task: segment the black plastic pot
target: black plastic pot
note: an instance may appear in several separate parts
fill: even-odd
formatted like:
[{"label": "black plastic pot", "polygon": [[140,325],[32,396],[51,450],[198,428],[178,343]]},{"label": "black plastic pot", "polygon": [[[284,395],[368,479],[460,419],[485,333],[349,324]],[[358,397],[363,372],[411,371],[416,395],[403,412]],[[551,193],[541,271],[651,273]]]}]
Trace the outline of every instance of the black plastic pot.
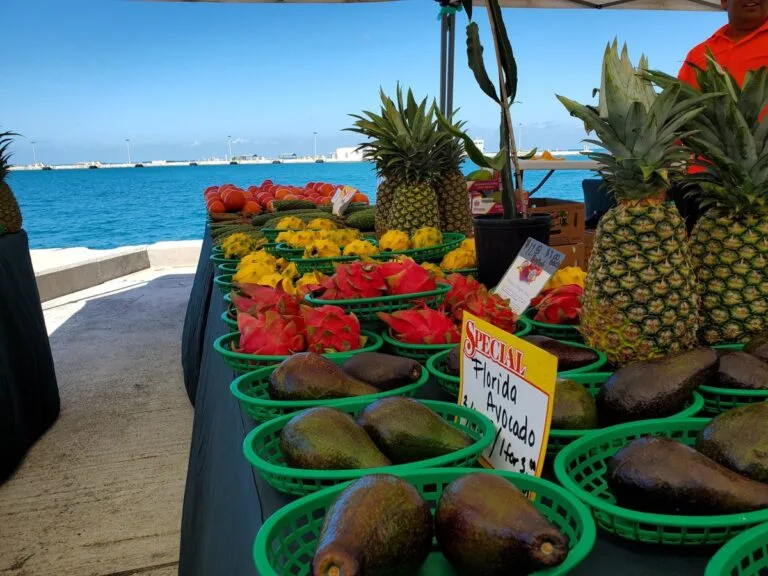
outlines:
[{"label": "black plastic pot", "polygon": [[551,222],[551,215],[533,215],[528,218],[507,219],[488,217],[478,218],[473,220],[478,266],[478,280],[490,288],[495,287],[499,282],[528,238],[531,237],[545,244],[549,242]]}]

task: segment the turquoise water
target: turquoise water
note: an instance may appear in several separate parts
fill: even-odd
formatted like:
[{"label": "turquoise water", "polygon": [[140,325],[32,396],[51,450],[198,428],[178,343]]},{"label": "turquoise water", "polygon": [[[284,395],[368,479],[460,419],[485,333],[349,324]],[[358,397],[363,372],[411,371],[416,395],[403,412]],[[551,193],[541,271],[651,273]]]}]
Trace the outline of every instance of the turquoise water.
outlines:
[{"label": "turquoise water", "polygon": [[[375,196],[376,177],[369,163],[310,164],[198,166],[55,171],[11,172],[10,183],[22,207],[25,229],[29,235],[31,248],[56,248],[80,246],[97,249],[152,243],[157,241],[199,239],[204,233],[205,211],[202,193],[207,186],[229,182],[242,187],[260,183],[268,178],[277,183],[301,185],[309,181],[320,181],[355,186],[372,198]],[[581,181],[591,175],[585,171],[562,171],[554,174],[536,196],[582,200]],[[531,190],[545,173],[532,171],[525,174],[526,187]],[[475,168],[467,166],[467,172]]]}]

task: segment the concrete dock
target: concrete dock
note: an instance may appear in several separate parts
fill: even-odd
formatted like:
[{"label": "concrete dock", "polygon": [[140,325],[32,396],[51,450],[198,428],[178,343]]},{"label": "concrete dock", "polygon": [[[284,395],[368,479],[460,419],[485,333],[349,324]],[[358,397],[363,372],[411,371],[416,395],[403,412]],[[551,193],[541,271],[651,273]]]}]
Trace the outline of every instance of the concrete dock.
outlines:
[{"label": "concrete dock", "polygon": [[0,573],[4,576],[51,576],[55,574],[78,576],[169,576],[178,572],[179,529],[193,411],[184,390],[180,359],[181,330],[200,245],[183,243],[175,246],[148,246],[107,251],[67,250],[34,252],[33,260],[44,301],[43,307],[55,363],[62,404],[60,419],[36,444],[14,476],[0,487]]}]

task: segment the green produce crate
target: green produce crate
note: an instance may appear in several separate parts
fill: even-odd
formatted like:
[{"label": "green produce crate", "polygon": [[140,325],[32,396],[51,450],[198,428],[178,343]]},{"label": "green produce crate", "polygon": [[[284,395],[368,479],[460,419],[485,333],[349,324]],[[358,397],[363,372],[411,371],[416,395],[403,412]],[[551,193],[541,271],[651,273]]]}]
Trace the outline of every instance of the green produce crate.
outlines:
[{"label": "green produce crate", "polygon": [[[458,344],[412,344],[399,341],[392,335],[389,329],[386,329],[380,333],[384,343],[389,352],[395,355],[420,361],[426,361],[437,353],[444,351],[449,350]],[[521,337],[530,333],[530,325],[526,322],[519,322],[514,335]]]},{"label": "green produce crate", "polygon": [[222,254],[224,249],[219,246],[213,245],[215,246],[212,246],[211,250],[213,254]]},{"label": "green produce crate", "polygon": [[262,246],[262,249],[271,254],[276,256],[276,249],[277,243],[273,242],[268,242]]},{"label": "green produce crate", "polygon": [[[595,431],[597,429],[573,430],[552,428],[549,435],[547,449],[547,457],[550,461],[567,445]],[[574,374],[566,378],[585,386],[593,397],[597,395],[602,386],[613,374],[609,372],[594,372],[596,373]],[[670,417],[675,418],[695,417],[704,408],[704,401],[700,394],[694,392],[691,399],[682,411]]]},{"label": "green produce crate", "polygon": [[731,540],[717,552],[708,564],[704,576],[765,576],[768,572],[768,523],[765,523],[744,532]]},{"label": "green produce crate", "polygon": [[457,273],[466,276],[472,276],[476,278],[478,272],[477,268],[466,268],[462,269],[458,269],[452,270],[442,269],[447,274]]},{"label": "green produce crate", "polygon": [[230,262],[226,263],[222,263],[217,265],[218,270],[224,274],[235,274],[239,265],[239,262]]},{"label": "green produce crate", "polygon": [[274,250],[276,256],[281,258],[292,259],[300,259],[303,257],[305,249],[303,248],[291,248],[288,244],[284,243],[278,243]]},{"label": "green produce crate", "polygon": [[590,507],[597,525],[605,531],[624,538],[645,543],[682,546],[720,545],[753,526],[768,521],[768,509],[740,514],[702,516],[684,516],[647,513],[618,506],[607,484],[606,477],[608,460],[623,447],[633,440],[645,436],[665,436],[690,446],[694,445],[699,432],[710,420],[706,418],[669,418],[649,420],[615,426],[594,432],[566,446],[558,455],[554,464],[555,473],[560,484]]},{"label": "green produce crate", "polygon": [[379,322],[377,313],[381,312],[390,313],[399,310],[411,308],[414,301],[423,300],[426,305],[432,308],[438,308],[451,288],[449,284],[438,283],[435,290],[425,292],[400,295],[391,295],[374,298],[365,298],[341,300],[327,300],[306,295],[305,300],[315,307],[329,304],[341,307],[347,314],[354,313],[360,322]]},{"label": "green produce crate", "polygon": [[535,308],[528,308],[524,314],[526,318],[532,326],[533,334],[545,336],[562,341],[575,342],[582,343],[583,341],[579,331],[579,325],[562,325],[546,323],[534,320],[534,317],[537,312]]},{"label": "green produce crate", "polygon": [[278,235],[282,232],[296,232],[300,230],[288,230],[272,228],[261,228],[260,230],[266,239],[271,243],[275,243]]},{"label": "green produce crate", "polygon": [[373,257],[374,259],[385,260],[389,260],[394,257],[403,255],[411,258],[418,263],[427,262],[434,262],[439,263],[447,253],[459,247],[465,237],[462,233],[443,233],[443,243],[426,248],[412,249],[400,251],[392,251],[384,252]]},{"label": "green produce crate", "polygon": [[237,320],[230,317],[228,311],[222,312],[221,318],[224,323],[229,329],[230,332],[238,332],[238,327]]},{"label": "green produce crate", "polygon": [[[280,448],[280,433],[295,413],[273,419],[259,426],[248,434],[243,444],[243,450],[247,459],[260,473],[267,482],[278,491],[301,496],[369,474],[395,474],[423,468],[452,467],[474,467],[481,453],[494,441],[495,429],[490,419],[474,410],[446,402],[420,400],[423,404],[435,412],[451,425],[463,432],[474,441],[472,445],[449,454],[416,462],[369,469],[323,470],[297,469],[286,464]],[[356,418],[363,409],[374,401],[368,399],[341,402],[336,408]]]},{"label": "green produce crate", "polygon": [[299,274],[311,273],[316,271],[329,276],[335,273],[335,267],[336,263],[343,264],[360,260],[359,256],[339,256],[341,257],[323,258],[291,258],[290,261],[296,265]]},{"label": "green produce crate", "polygon": [[230,293],[232,289],[232,282],[233,274],[222,274],[214,277],[214,283],[219,289],[225,295]]},{"label": "green produce crate", "polygon": [[238,264],[241,259],[232,259],[223,257],[222,253],[212,253],[209,259],[216,264],[224,264],[231,263]]},{"label": "green produce crate", "polygon": [[[699,392],[702,396],[705,404],[704,409],[704,413],[711,415],[716,415],[733,408],[757,402],[768,401],[768,390],[744,390],[707,385],[703,385],[699,387]],[[744,348],[744,344],[733,343],[713,346],[713,349],[735,351],[742,351]]]},{"label": "green produce crate", "polygon": [[[467,474],[474,473],[494,474],[510,480],[518,489],[536,494],[533,505],[569,539],[570,551],[564,563],[557,567],[534,573],[534,576],[558,576],[567,574],[583,561],[593,548],[596,538],[596,529],[588,509],[575,498],[554,483],[533,477],[495,470],[463,468],[429,469],[400,473],[400,477],[414,486],[434,512],[445,487],[453,481]],[[263,524],[254,543],[253,554],[257,572],[263,576],[310,576],[313,557],[325,515],[332,504],[350,483],[344,483],[306,496],[280,509]],[[455,572],[439,551],[435,541],[432,552],[418,576],[456,576]]]},{"label": "green produce crate", "polygon": [[[428,373],[424,370],[420,379],[413,383],[391,390],[369,395],[353,397],[322,400],[303,400],[287,401],[271,399],[268,394],[268,388],[269,378],[276,366],[272,365],[260,368],[236,378],[230,385],[230,391],[240,403],[242,408],[257,422],[266,422],[275,418],[309,408],[320,406],[334,406],[342,405],[352,400],[367,400],[371,402],[377,399],[392,396],[414,396],[418,391],[428,380]],[[338,354],[332,355],[324,355],[338,364],[342,364],[351,354],[344,356]]]},{"label": "green produce crate", "polygon": [[[286,356],[263,356],[236,352],[232,349],[232,345],[238,346],[240,333],[234,332],[218,337],[214,342],[214,349],[223,357],[225,362],[238,374],[244,374],[261,367],[278,364],[288,357]],[[361,330],[361,335],[367,337],[365,346],[357,350],[339,353],[328,353],[322,355],[332,359],[338,358],[345,359],[363,352],[373,352],[379,350],[383,343],[380,337],[375,333]]]},{"label": "green produce crate", "polygon": [[580,343],[571,341],[564,341],[565,344],[577,347],[590,349],[591,350],[598,354],[598,359],[593,363],[580,368],[567,371],[559,372],[558,375],[564,378],[570,377],[575,374],[597,372],[607,364],[607,358],[603,352]]}]

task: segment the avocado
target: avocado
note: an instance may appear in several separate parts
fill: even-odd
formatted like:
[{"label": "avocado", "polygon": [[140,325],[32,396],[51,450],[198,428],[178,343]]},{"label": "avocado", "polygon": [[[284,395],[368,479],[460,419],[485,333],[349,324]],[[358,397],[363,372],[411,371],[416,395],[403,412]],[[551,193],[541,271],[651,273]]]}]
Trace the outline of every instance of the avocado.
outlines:
[{"label": "avocado", "polygon": [[557,378],[551,424],[552,429],[567,430],[595,429],[598,425],[596,402],[592,395],[587,388],[580,384],[571,380]]},{"label": "avocado", "polygon": [[350,376],[341,370],[339,366],[330,360],[315,353],[306,352],[292,355],[281,362],[274,370],[270,376],[268,387],[268,392],[271,399],[282,400],[311,400],[350,397],[373,394],[380,392],[377,388]]},{"label": "avocado", "polygon": [[507,480],[494,474],[472,473],[457,479],[444,488],[435,513],[435,532],[442,552],[459,576],[497,576],[522,575],[557,566],[565,560],[568,552],[568,539],[539,512],[523,493]]},{"label": "avocado", "polygon": [[754,356],[764,362],[768,362],[768,332],[763,332],[752,337],[744,346],[744,352]]},{"label": "avocado", "polygon": [[747,390],[768,390],[768,364],[745,352],[732,352],[721,357],[717,377],[718,385],[725,388],[731,388]]},{"label": "avocado", "polygon": [[562,372],[579,368],[592,364],[599,359],[599,355],[593,349],[576,346],[544,336],[538,335],[524,336],[523,339],[557,357],[558,361],[558,372]]},{"label": "avocado", "polygon": [[382,452],[395,463],[407,463],[436,457],[456,451],[471,445],[474,441],[447,422],[422,403],[407,397],[393,396],[378,400],[365,408],[358,417],[357,422],[372,439]]},{"label": "avocado", "polygon": [[717,416],[702,430],[697,438],[696,449],[720,464],[736,472],[759,482],[768,483],[768,402],[758,402],[729,410]]},{"label": "avocado", "polygon": [[718,359],[715,351],[709,348],[698,348],[681,354],[660,360],[634,363],[622,368],[613,374],[602,387],[597,396],[597,408],[601,425],[610,425],[645,419],[667,417],[682,411],[698,386],[709,381],[715,373]]},{"label": "avocado", "polygon": [[416,360],[375,352],[368,352],[352,356],[341,365],[342,371],[355,378],[374,386],[380,390],[390,390],[411,384],[419,380],[422,374],[422,367]]},{"label": "avocado", "polygon": [[343,470],[381,467],[391,465],[390,461],[376,446],[361,427],[357,425],[352,417],[345,413],[328,407],[316,407],[301,412],[289,420],[280,433],[280,449],[287,464],[295,468],[322,470]]},{"label": "avocado", "polygon": [[453,376],[460,376],[460,362],[461,354],[460,345],[453,347],[447,356],[446,360],[445,369],[447,373]]},{"label": "avocado", "polygon": [[633,441],[617,452],[608,462],[607,482],[619,505],[623,507],[646,512],[681,515],[713,515],[739,513],[768,508],[768,485],[744,477],[691,448],[666,437],[643,437]]},{"label": "avocado", "polygon": [[312,563],[312,576],[411,576],[417,574],[429,554],[433,536],[433,522],[430,509],[416,489],[406,482],[392,475],[367,475],[349,485],[327,511]]}]

